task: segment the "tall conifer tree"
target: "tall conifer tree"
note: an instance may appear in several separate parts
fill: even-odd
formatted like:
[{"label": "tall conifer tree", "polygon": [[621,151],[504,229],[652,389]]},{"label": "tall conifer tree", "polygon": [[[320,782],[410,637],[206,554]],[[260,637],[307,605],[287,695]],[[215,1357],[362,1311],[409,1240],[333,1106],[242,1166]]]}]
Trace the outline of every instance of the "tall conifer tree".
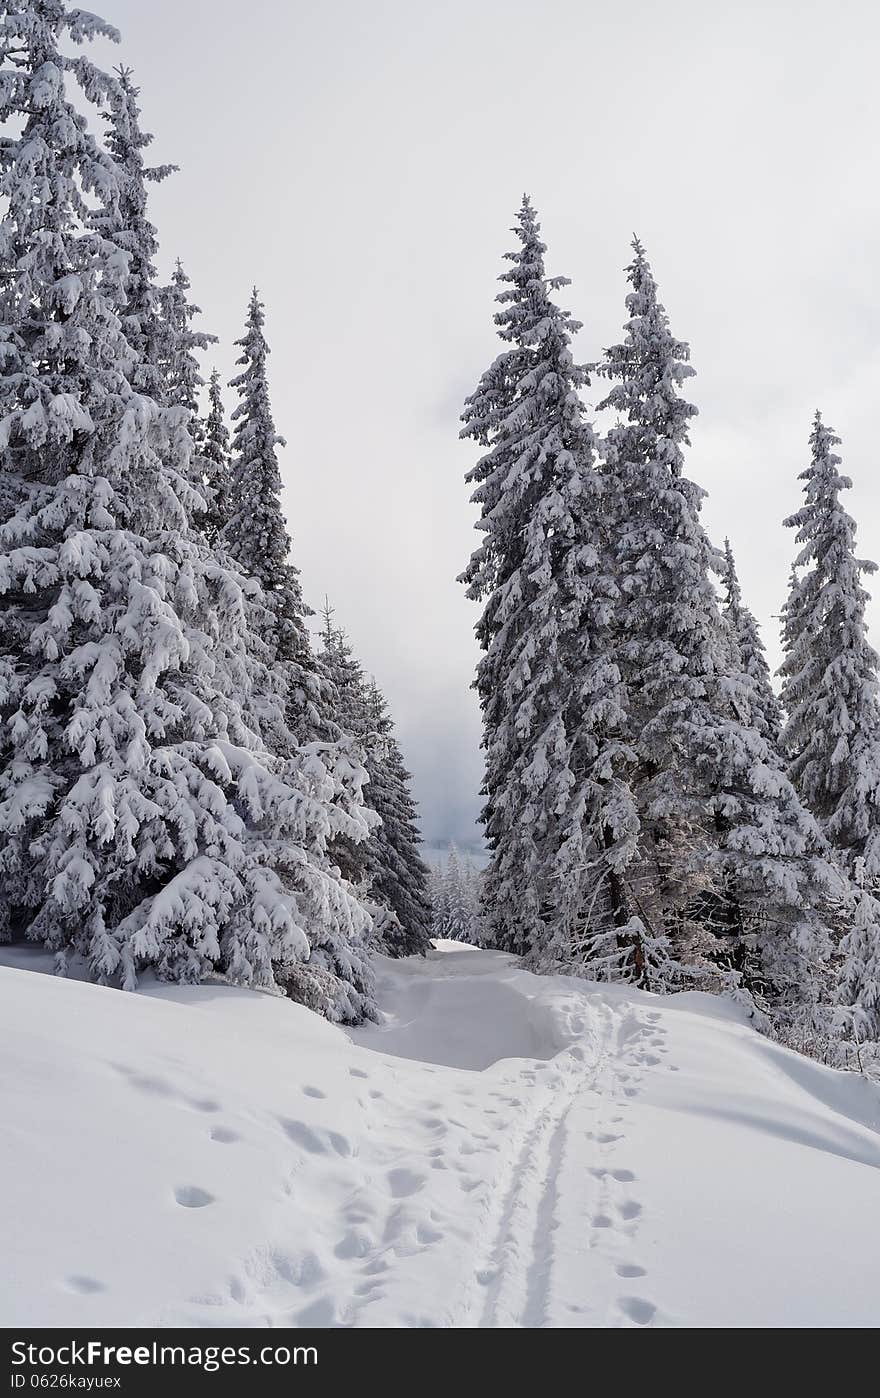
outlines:
[{"label": "tall conifer tree", "polygon": [[267,368],[269,350],[264,331],[264,307],[255,288],[250,299],[245,335],[236,342],[242,352],[238,360],[242,371],[230,382],[240,399],[232,414],[233,428],[230,498],[231,517],[224,531],[224,542],[232,554],[259,583],[271,607],[274,620],[273,645],[278,658],[312,667],[305,618],[310,613],[303,600],[299,571],[290,560],[290,538],[281,505],[282,482],[276,449],[286,443],[276,430],[270,402]]},{"label": "tall conifer tree", "polygon": [[587,375],[572,359],[571,338],[580,326],[552,298],[568,279],[547,276],[537,215],[525,197],[514,228],[520,247],[508,255],[495,323],[505,347],[465,405],[462,432],[485,450],[470,474],[483,540],[462,577],[470,597],[485,604],[476,630],[483,653],[476,680],[483,716],[486,761],[484,821],[492,857],[483,884],[485,933],[496,946],[525,954],[541,970],[568,963],[603,915],[610,926],[622,974],[628,965],[644,972],[643,929],[627,892],[624,877],[635,851],[638,823],[624,770],[630,757],[620,735],[625,719],[625,695],[610,648],[610,620],[617,586],[607,567],[602,525],[607,515],[607,482],[595,468],[596,440],[578,397]]},{"label": "tall conifer tree", "polygon": [[605,443],[605,465],[619,513],[614,523],[613,571],[620,591],[617,658],[629,694],[631,743],[637,758],[631,778],[641,825],[639,883],[652,925],[665,927],[683,960],[701,958],[701,931],[753,938],[781,1021],[819,1018],[828,994],[826,967],[830,950],[829,907],[840,885],[825,857],[825,840],[786,778],[771,740],[754,721],[760,707],[754,679],[745,670],[721,618],[711,577],[722,565],[698,519],[703,492],[684,475],[684,452],[696,408],[680,395],[681,385],[693,375],[688,346],[673,336],[643,246],[634,240],[624,341],[608,350],[599,371],[613,382],[602,407],[619,413]]},{"label": "tall conifer tree", "polygon": [[785,613],[782,699],[787,717],[783,735],[791,779],[826,830],[860,892],[852,897],[852,924],[843,938],[840,998],[861,1037],[880,1038],[880,802],[880,709],[878,705],[877,654],[868,641],[865,614],[868,595],[861,578],[876,571],[876,564],[856,558],[856,525],[841,503],[841,492],[851,487],[851,480],[840,473],[839,439],[817,411],[810,439],[811,461],[800,477],[804,482],[804,505],[785,522],[795,530],[799,551]]},{"label": "tall conifer tree", "polygon": [[419,853],[420,838],[416,805],[411,794],[411,776],[405,767],[386,702],[375,681],[368,681],[342,629],[334,625],[329,604],[325,605],[320,663],[330,684],[334,717],[343,734],[353,739],[368,775],[363,800],[375,819],[370,841],[353,846],[343,838],[334,848],[346,876],[366,891],[368,899],[377,907],[374,916],[383,950],[396,956],[424,953],[428,949],[431,920],[427,869]]}]

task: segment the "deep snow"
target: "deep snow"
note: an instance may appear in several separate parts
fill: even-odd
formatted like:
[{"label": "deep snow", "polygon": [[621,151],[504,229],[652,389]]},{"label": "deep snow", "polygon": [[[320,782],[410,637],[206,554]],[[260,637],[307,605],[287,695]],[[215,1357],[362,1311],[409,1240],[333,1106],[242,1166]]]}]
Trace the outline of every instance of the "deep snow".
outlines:
[{"label": "deep snow", "polygon": [[12,1325],[480,1326],[873,1325],[880,1293],[880,1090],[857,1077],[825,1069],[761,1039],[726,1002],[696,994],[667,999],[560,978],[535,979],[506,956],[447,945],[424,961],[379,962],[383,1024],[353,1032],[336,1028],[284,1000],[216,984],[194,988],[150,987],[135,996],[35,973],[48,964],[37,951],[2,950],[0,1012],[5,1031],[0,1116],[0,1324]]}]

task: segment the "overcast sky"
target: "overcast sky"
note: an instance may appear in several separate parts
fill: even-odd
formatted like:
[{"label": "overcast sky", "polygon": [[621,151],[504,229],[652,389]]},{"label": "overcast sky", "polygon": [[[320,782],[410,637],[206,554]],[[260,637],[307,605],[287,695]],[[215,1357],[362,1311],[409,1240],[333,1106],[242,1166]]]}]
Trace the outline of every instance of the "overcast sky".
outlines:
[{"label": "overcast sky", "polygon": [[585,323],[575,350],[586,362],[619,337],[631,232],[646,244],[675,333],[690,342],[698,377],[687,386],[701,413],[694,426],[689,473],[709,491],[704,518],[714,538],[731,535],[746,596],[762,623],[772,662],[793,540],[780,521],[800,503],[796,474],[806,463],[811,414],[818,405],[841,435],[863,555],[880,557],[880,347],[877,59],[880,11],[870,3],[628,1],[562,0],[319,0],[94,0],[95,8],[123,31],[122,49],[97,55],[133,65],[155,158],[182,166],[152,197],[166,271],[179,254],[191,277],[205,327],[222,337],[214,360],[228,379],[250,287],[256,281],[266,299],[272,392],[278,428],[284,435],[285,505],[307,597],[315,607],[328,593],[361,658],[389,696],[430,839],[473,839],[481,765],[473,675],[475,610],[455,581],[476,540],[463,477],[474,451],[456,438],[462,400],[496,352],[492,303],[514,212],[528,189],[541,215],[550,271],[573,278],[562,302]]}]

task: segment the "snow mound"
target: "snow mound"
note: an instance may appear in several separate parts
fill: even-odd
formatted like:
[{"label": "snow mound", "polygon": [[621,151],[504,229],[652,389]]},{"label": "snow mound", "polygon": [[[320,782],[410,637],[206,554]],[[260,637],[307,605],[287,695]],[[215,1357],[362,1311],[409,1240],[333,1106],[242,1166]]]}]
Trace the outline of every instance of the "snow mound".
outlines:
[{"label": "snow mound", "polygon": [[681,1326],[874,1325],[880,1272],[880,1092],[862,1079],[815,1065],[756,1036],[731,1005],[698,994],[662,1000],[637,992],[527,974],[509,957],[451,945],[422,960],[379,962],[382,1023],[347,1033],[283,999],[224,986],[148,988],[135,996],[35,973],[49,963],[36,953],[2,952],[0,991],[6,1062],[1,1094],[6,1188],[0,1195],[0,1312],[6,1325],[460,1326]]}]

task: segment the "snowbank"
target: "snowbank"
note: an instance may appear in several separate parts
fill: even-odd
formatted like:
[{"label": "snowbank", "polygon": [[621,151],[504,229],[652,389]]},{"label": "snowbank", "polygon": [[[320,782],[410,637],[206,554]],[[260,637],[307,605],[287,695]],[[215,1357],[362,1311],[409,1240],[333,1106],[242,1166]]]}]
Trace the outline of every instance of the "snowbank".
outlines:
[{"label": "snowbank", "polygon": [[696,994],[662,1001],[643,994],[527,975],[509,957],[452,946],[423,961],[380,962],[381,1025],[348,1033],[281,999],[219,985],[190,988],[151,987],[135,996],[39,974],[44,957],[5,949],[0,967],[0,1016],[5,1027],[0,1210],[0,1321],[11,1325],[364,1325],[375,1326],[875,1325],[880,1284],[880,1092],[859,1078],[827,1070],[759,1038],[726,1003]]}]

